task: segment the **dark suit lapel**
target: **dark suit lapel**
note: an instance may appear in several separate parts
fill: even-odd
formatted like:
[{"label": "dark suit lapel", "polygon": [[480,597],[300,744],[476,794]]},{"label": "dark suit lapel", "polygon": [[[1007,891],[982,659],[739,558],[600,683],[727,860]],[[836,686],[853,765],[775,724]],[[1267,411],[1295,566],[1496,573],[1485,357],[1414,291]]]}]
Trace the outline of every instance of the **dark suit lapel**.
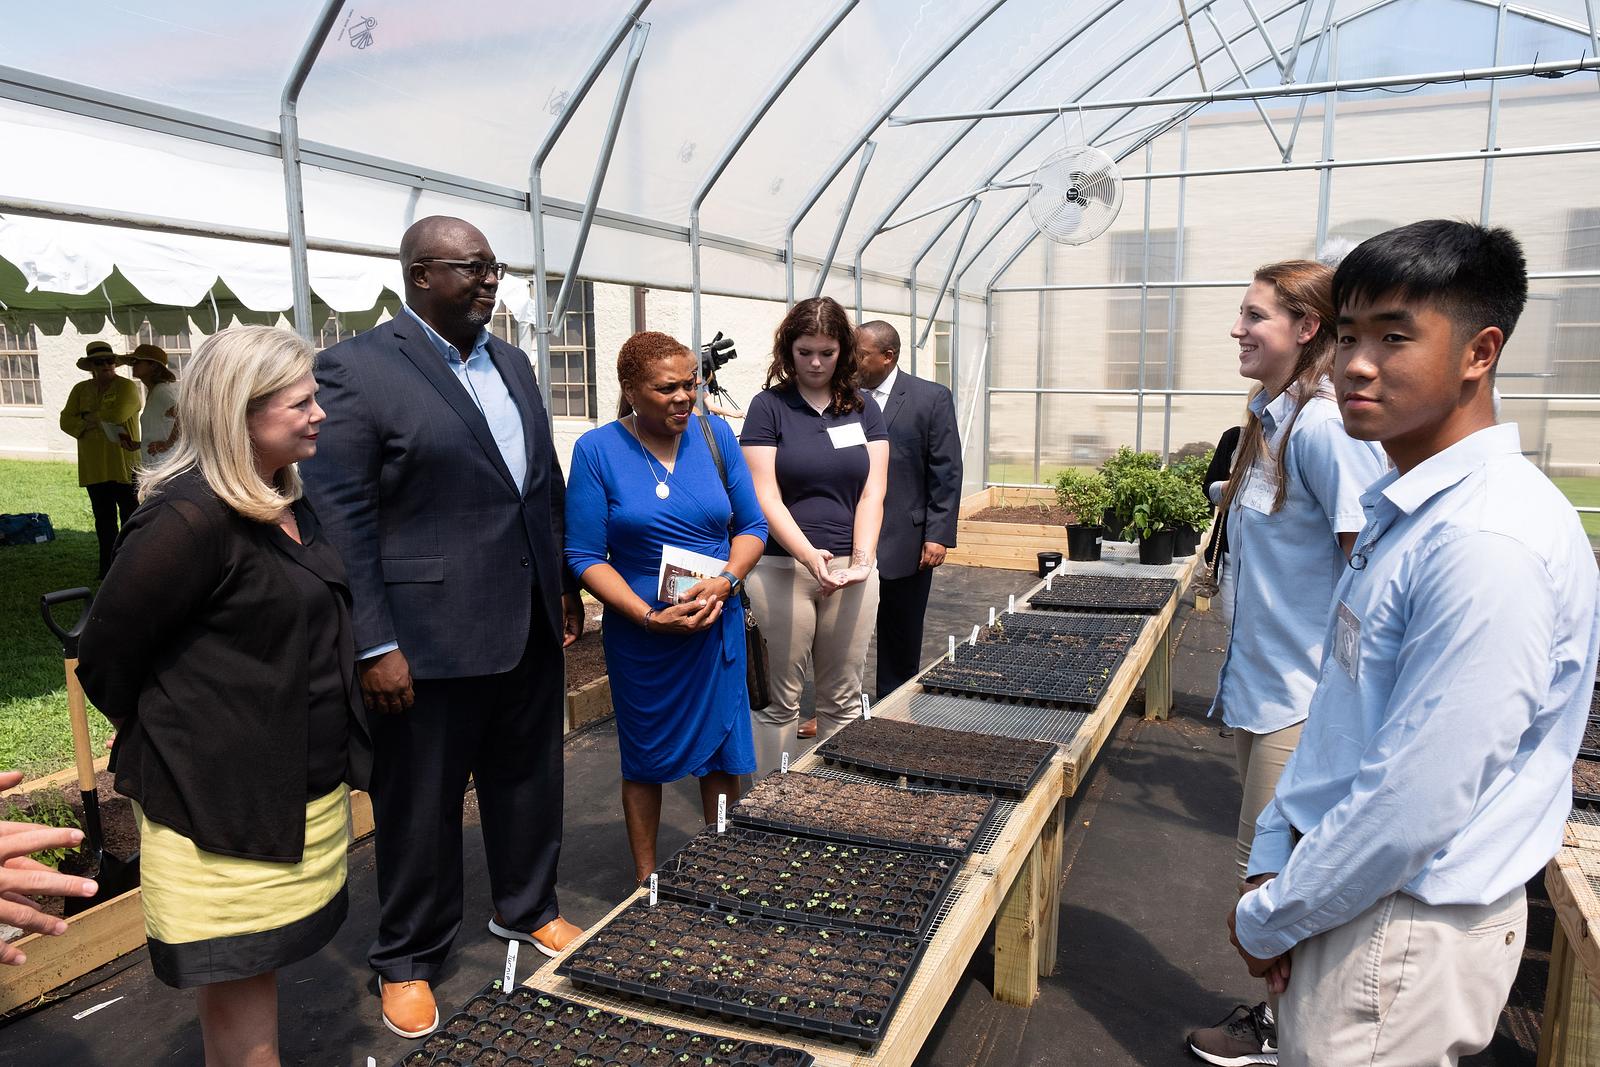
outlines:
[{"label": "dark suit lapel", "polygon": [[520,495],[521,487],[515,485],[485,418],[420,326],[410,320],[410,316],[404,310],[393,321],[401,352],[424,376],[458,415],[482,448],[488,459],[508,485]]},{"label": "dark suit lapel", "polygon": [[533,484],[539,445],[543,438],[540,425],[542,408],[527,356],[519,349],[501,343],[492,336],[489,343],[490,357],[505,382],[522,418],[528,484]]},{"label": "dark suit lapel", "polygon": [[891,428],[895,418],[906,405],[906,399],[910,389],[907,372],[901,371],[897,376],[895,384],[883,413],[886,427]]}]

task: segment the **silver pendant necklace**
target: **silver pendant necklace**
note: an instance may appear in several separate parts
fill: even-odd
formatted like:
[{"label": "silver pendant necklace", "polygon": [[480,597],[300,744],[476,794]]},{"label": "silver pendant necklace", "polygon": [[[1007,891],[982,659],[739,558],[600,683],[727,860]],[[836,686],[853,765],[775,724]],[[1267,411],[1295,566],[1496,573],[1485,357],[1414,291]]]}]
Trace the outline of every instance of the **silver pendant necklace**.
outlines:
[{"label": "silver pendant necklace", "polygon": [[[669,498],[671,490],[667,480],[671,474],[671,470],[663,462],[662,467],[666,477],[656,477],[655,466],[650,451],[639,435],[637,428],[637,418],[636,413],[631,416],[633,424],[634,436],[639,443],[647,464],[647,468],[656,484],[655,493],[657,498],[664,501]],[[674,441],[674,461],[676,456],[678,441]]]}]

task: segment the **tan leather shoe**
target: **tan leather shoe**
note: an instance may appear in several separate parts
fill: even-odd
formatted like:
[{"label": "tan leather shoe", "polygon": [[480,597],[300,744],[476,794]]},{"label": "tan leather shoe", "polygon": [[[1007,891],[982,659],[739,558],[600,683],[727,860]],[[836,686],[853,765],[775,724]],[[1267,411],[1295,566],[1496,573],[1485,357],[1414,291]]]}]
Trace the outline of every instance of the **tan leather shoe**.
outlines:
[{"label": "tan leather shoe", "polygon": [[497,916],[488,923],[490,932],[502,938],[512,939],[531,944],[547,957],[555,958],[583,933],[583,929],[567,921],[559,916],[531,933],[526,933],[503,926]]},{"label": "tan leather shoe", "polygon": [[802,739],[806,739],[815,738],[817,731],[817,720],[813,718],[801,722],[797,730],[797,736]]},{"label": "tan leather shoe", "polygon": [[434,996],[428,983],[424,980],[386,983],[379,977],[379,988],[384,1026],[402,1038],[420,1038],[436,1030],[440,1020]]}]

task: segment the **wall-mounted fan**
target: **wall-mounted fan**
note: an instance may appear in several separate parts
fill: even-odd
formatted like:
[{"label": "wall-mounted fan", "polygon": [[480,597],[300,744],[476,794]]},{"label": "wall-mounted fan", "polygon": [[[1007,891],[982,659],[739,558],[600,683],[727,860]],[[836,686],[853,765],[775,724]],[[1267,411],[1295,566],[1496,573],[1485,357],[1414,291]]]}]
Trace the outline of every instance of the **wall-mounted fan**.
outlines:
[{"label": "wall-mounted fan", "polygon": [[1037,229],[1053,241],[1070,245],[1084,244],[1103,234],[1119,214],[1123,198],[1122,181],[1115,163],[1104,151],[1085,145],[1076,145],[1056,152],[1045,159],[1035,171],[1027,193],[1028,210]]}]

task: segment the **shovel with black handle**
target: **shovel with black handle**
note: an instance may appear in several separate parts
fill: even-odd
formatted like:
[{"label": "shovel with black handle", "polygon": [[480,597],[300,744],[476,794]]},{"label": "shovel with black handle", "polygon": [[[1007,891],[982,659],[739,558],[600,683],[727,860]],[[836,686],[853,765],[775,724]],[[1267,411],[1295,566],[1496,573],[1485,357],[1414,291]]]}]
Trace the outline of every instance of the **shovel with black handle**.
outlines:
[{"label": "shovel with black handle", "polygon": [[[139,852],[125,859],[118,858],[105,851],[91,740],[88,725],[85,695],[76,673],[80,636],[87,617],[92,594],[85,587],[47,593],[41,597],[40,606],[45,624],[62,644],[69,711],[79,785],[84,811],[85,850],[98,885],[98,892],[90,898],[65,898],[65,914],[72,915],[112,899],[140,886]],[[82,601],[79,616],[69,629],[62,629],[51,612],[56,606]]]}]

